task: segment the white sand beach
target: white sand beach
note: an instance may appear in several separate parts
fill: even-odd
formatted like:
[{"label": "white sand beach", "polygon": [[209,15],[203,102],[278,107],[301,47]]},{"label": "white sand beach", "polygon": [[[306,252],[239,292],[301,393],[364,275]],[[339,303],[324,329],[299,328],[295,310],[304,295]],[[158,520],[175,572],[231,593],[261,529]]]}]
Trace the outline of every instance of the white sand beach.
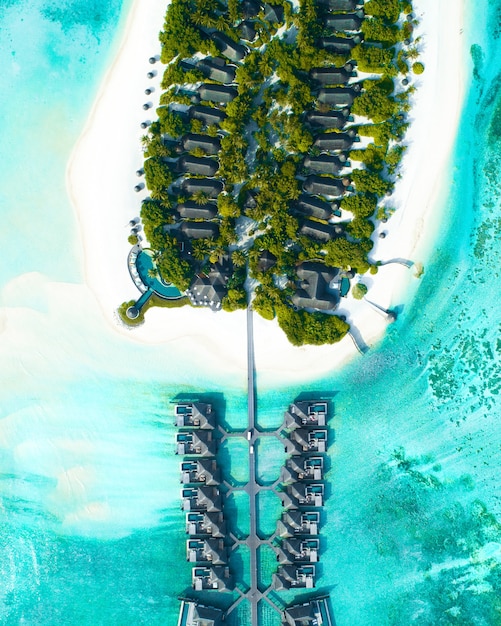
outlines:
[{"label": "white sand beach", "polygon": [[[160,90],[161,64],[150,65],[148,59],[160,51],[158,38],[167,4],[164,0],[136,0],[130,14],[123,42],[112,66],[105,77],[92,111],[68,167],[68,188],[80,225],[85,267],[85,280],[97,299],[105,316],[117,332],[134,341],[161,344],[172,350],[190,350],[196,358],[211,362],[213,369],[246,371],[245,312],[219,313],[187,307],[180,309],[153,309],[147,312],[145,325],[130,331],[117,323],[115,310],[121,302],[138,298],[139,294],[129,277],[126,260],[130,247],[127,241],[129,220],[139,215],[141,199],[146,195],[146,189],[137,194],[133,188],[139,181],[134,172],[142,166],[140,122],[154,118]],[[376,231],[372,259],[384,262],[401,257],[424,265],[439,224],[441,195],[447,191],[447,168],[454,142],[465,91],[467,61],[462,42],[463,2],[459,0],[414,0],[417,15],[421,21],[416,33],[420,38],[421,59],[426,68],[423,75],[414,79],[417,89],[411,113],[412,125],[406,138],[409,148],[403,162],[402,176],[389,203],[396,208],[394,215]],[[337,345],[295,348],[289,344],[275,322],[267,322],[255,315],[254,336],[257,368],[267,384],[318,377],[359,354],[349,336]],[[368,299],[384,307],[399,305],[416,280],[413,271],[397,263],[381,267],[377,275],[368,277]],[[387,322],[370,304],[347,298],[341,310],[366,343],[371,346],[383,336]],[[146,87],[156,88],[151,97],[143,94]],[[159,72],[152,81],[145,76],[150,71]],[[141,108],[147,101],[154,105],[148,112]],[[384,239],[377,237],[381,229],[387,233]]]}]

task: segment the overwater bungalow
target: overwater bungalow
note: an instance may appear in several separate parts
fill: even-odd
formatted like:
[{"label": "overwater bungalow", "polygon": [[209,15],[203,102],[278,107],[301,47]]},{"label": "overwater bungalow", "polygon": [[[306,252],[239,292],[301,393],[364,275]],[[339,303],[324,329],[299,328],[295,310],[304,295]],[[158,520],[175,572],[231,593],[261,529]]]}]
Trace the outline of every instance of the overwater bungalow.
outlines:
[{"label": "overwater bungalow", "polygon": [[188,178],[182,181],[181,187],[184,192],[190,195],[201,193],[205,194],[209,198],[216,198],[222,192],[224,185],[220,180],[210,179]]},{"label": "overwater bungalow", "polygon": [[186,485],[189,484],[202,484],[210,486],[218,486],[221,482],[221,473],[219,468],[215,459],[198,459],[194,460],[182,461],[180,465],[180,482]]},{"label": "overwater bungalow", "polygon": [[223,539],[209,538],[207,539],[189,539],[186,541],[187,561],[195,563],[196,562],[205,563],[203,562],[208,562],[214,565],[226,565],[228,560],[227,548],[225,547]]},{"label": "overwater bungalow", "polygon": [[179,617],[177,626],[222,626],[223,624],[224,613],[221,609],[204,605],[194,601],[188,600],[182,600],[181,603]]},{"label": "overwater bungalow", "polygon": [[283,619],[282,626],[335,626],[334,618],[331,614],[326,597],[312,599],[305,603],[294,605],[286,608],[283,613]]},{"label": "overwater bungalow", "polygon": [[296,455],[301,455],[305,453],[322,453],[326,451],[327,445],[327,429],[321,429],[299,428],[289,433],[289,438],[286,442],[286,446],[287,452]]},{"label": "overwater bungalow", "polygon": [[202,205],[198,204],[197,202],[189,200],[176,206],[176,212],[180,219],[199,219],[210,220],[216,217],[218,213],[217,206],[213,203],[209,203]]},{"label": "overwater bungalow", "polygon": [[219,538],[225,537],[227,532],[226,525],[222,512],[188,512],[186,515],[186,533],[191,536],[209,536]]},{"label": "overwater bungalow", "polygon": [[281,482],[284,484],[292,484],[298,481],[322,480],[323,476],[323,457],[303,457],[295,456],[288,459],[281,471]]},{"label": "overwater bungalow", "polygon": [[203,124],[207,126],[220,124],[227,116],[225,112],[217,108],[204,105],[197,105],[190,107],[188,113],[190,119],[196,119],[202,121]]},{"label": "overwater bungalow", "polygon": [[361,16],[356,13],[350,14],[330,14],[325,17],[324,22],[325,26],[335,29],[337,31],[360,31],[363,20]]},{"label": "overwater bungalow", "polygon": [[326,87],[319,89],[317,98],[320,103],[338,107],[350,107],[360,92],[360,85],[356,85],[352,87]]},{"label": "overwater bungalow", "polygon": [[198,428],[206,430],[211,430],[215,428],[216,424],[216,414],[211,404],[199,402],[190,402],[188,403],[180,403],[176,404],[175,409],[176,426],[179,428],[189,427]]},{"label": "overwater bungalow", "polygon": [[[343,155],[337,155],[335,156],[327,154],[323,154],[316,156],[306,156],[303,161],[303,167],[308,170],[321,174],[328,174],[337,175],[346,165],[346,157]],[[325,217],[320,219],[326,219]]]},{"label": "overwater bungalow", "polygon": [[198,591],[206,590],[229,591],[233,589],[233,580],[228,567],[224,566],[204,567],[201,566],[192,568],[192,588]]},{"label": "overwater bungalow", "polygon": [[201,84],[197,90],[201,100],[222,104],[226,104],[232,101],[238,94],[237,88],[228,85],[208,84]]},{"label": "overwater bungalow", "polygon": [[342,110],[333,110],[324,112],[315,110],[307,112],[305,118],[306,122],[312,126],[331,129],[342,129],[346,124],[349,114],[349,109],[346,108]]},{"label": "overwater bungalow", "polygon": [[324,504],[324,485],[321,483],[304,483],[299,482],[286,486],[286,493],[281,493],[282,503],[286,510],[304,507],[322,507]]},{"label": "overwater bungalow", "polygon": [[221,149],[220,137],[212,137],[208,135],[193,133],[186,133],[181,140],[181,145],[183,150],[189,152],[196,149],[202,149],[206,154],[213,155],[218,154]]},{"label": "overwater bungalow", "polygon": [[349,80],[351,76],[352,66],[349,65],[341,68],[333,67],[327,67],[313,68],[310,72],[311,79],[321,84],[334,85],[339,85],[346,84]]},{"label": "overwater bungalow", "polygon": [[326,37],[322,37],[319,42],[321,47],[333,54],[342,56],[350,54],[354,47],[359,44],[361,40],[359,36],[349,38],[347,37],[328,36]]},{"label": "overwater bungalow", "polygon": [[320,262],[307,261],[299,265],[296,271],[298,278],[296,291],[291,298],[294,305],[300,308],[309,308],[319,310],[332,310],[337,306],[339,299],[337,293],[328,290],[331,283],[338,274],[338,269],[327,266]]},{"label": "overwater bungalow", "polygon": [[273,575],[273,586],[275,590],[281,590],[301,588],[312,589],[315,585],[315,565],[309,565],[299,566],[297,565],[283,565],[285,566],[280,566],[277,573]]},{"label": "overwater bungalow", "polygon": [[349,183],[349,179],[337,179],[329,176],[310,175],[304,180],[303,187],[304,191],[313,195],[321,195],[331,197],[340,197],[346,193]]},{"label": "overwater bungalow", "polygon": [[243,60],[248,53],[247,48],[241,44],[237,43],[227,35],[221,32],[213,32],[211,36],[222,55],[235,62],[239,62]]},{"label": "overwater bungalow", "polygon": [[285,428],[290,430],[296,428],[306,426],[326,426],[328,411],[328,402],[311,400],[312,401],[297,401],[291,404],[285,414]]},{"label": "overwater bungalow", "polygon": [[183,455],[193,455],[205,457],[211,457],[215,456],[217,449],[216,442],[214,439],[211,431],[203,430],[195,430],[191,431],[177,433],[176,438],[176,454]]},{"label": "overwater bungalow", "polygon": [[281,519],[277,523],[277,535],[282,538],[300,536],[317,536],[320,523],[320,512],[316,511],[291,509],[282,513]]},{"label": "overwater bungalow", "polygon": [[200,60],[197,64],[198,69],[209,79],[225,84],[230,84],[234,82],[236,73],[236,67],[228,64],[223,59],[216,57],[207,57],[207,58]]},{"label": "overwater bungalow", "polygon": [[316,563],[319,559],[319,554],[320,542],[318,538],[312,539],[305,539],[293,538],[284,540],[280,547],[276,548],[277,555],[277,559],[281,565],[290,565],[298,563]]},{"label": "overwater bungalow", "polygon": [[214,512],[222,512],[222,499],[218,487],[213,487],[206,486],[202,487],[186,487],[181,490],[182,505],[183,511],[203,512],[212,513]]}]

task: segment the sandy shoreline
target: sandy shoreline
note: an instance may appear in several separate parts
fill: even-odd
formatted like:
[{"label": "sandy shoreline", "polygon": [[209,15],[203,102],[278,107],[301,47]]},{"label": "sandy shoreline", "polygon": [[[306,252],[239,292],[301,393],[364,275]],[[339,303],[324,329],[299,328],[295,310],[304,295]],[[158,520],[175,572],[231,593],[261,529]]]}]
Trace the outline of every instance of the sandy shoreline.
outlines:
[{"label": "sandy shoreline", "polygon": [[[84,256],[85,281],[95,295],[105,316],[116,331],[135,341],[147,343],[163,343],[173,352],[190,350],[194,358],[210,362],[216,371],[246,371],[245,312],[218,313],[186,307],[182,309],[153,309],[147,312],[145,325],[131,331],[117,325],[115,310],[120,303],[140,296],[128,274],[126,260],[129,249],[127,222],[139,214],[141,200],[147,192],[134,193],[133,187],[138,181],[135,172],[142,164],[140,122],[154,117],[142,109],[144,102],[151,102],[153,113],[158,102],[161,65],[149,65],[148,59],[160,52],[158,38],[167,4],[164,0],[136,0],[129,15],[122,44],[115,60],[104,80],[91,113],[68,166],[68,189],[80,226]],[[455,138],[465,90],[466,60],[461,37],[464,13],[463,3],[456,0],[415,0],[416,14],[422,20],[416,35],[422,35],[421,56],[427,70],[415,83],[418,88],[411,113],[413,121],[406,138],[409,147],[403,163],[403,174],[389,203],[397,208],[394,215],[375,232],[376,243],[370,258],[383,261],[399,258],[425,263],[440,221],[439,203],[447,189],[447,168]],[[318,377],[358,355],[350,336],[334,346],[293,348],[276,324],[255,316],[254,336],[257,368],[268,384]],[[384,307],[400,304],[409,288],[415,284],[414,271],[392,263],[365,281],[370,287],[368,298]],[[350,299],[341,309],[368,345],[374,344],[384,333],[387,321],[366,302],[356,303]],[[159,73],[153,80],[147,80],[146,73],[154,69]],[[145,96],[144,89],[153,86],[155,90],[152,96]],[[377,237],[382,229],[388,234],[384,240]],[[430,155],[430,141],[435,142]]]}]

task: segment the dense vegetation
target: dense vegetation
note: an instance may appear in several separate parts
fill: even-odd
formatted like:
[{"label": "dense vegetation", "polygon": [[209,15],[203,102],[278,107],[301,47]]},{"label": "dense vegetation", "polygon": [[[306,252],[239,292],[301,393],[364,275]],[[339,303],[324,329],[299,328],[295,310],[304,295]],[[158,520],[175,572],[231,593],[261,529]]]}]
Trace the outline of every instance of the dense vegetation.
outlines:
[{"label": "dense vegetation", "polygon": [[[335,32],[323,25],[328,11],[314,0],[301,0],[298,12],[285,0],[274,0],[274,18],[261,9],[252,21],[257,36],[253,42],[246,41],[247,55],[231,66],[236,67],[236,96],[225,104],[201,100],[195,89],[200,83],[221,85],[190,58],[197,52],[214,57],[224,56],[224,45],[209,35],[215,28],[226,40],[241,46],[238,28],[244,16],[239,0],[172,0],[160,38],[162,47],[161,61],[167,65],[162,84],[163,91],[157,121],[151,124],[144,139],[146,183],[151,195],[143,204],[141,214],[147,240],[157,252],[160,275],[185,291],[197,273],[204,272],[225,255],[230,257],[234,268],[223,304],[225,311],[246,307],[248,297],[243,285],[248,274],[255,282],[253,308],[267,319],[276,319],[294,345],[337,342],[350,327],[337,316],[293,307],[291,298],[296,289],[298,261],[316,260],[349,276],[377,270],[369,259],[376,218],[385,214],[381,200],[393,190],[396,170],[404,151],[401,141],[406,129],[405,114],[412,88],[402,89],[396,79],[407,75],[416,51],[409,47],[413,22],[405,17],[413,9],[407,0],[370,0],[363,5],[366,16],[352,52],[343,54],[322,45],[322,38],[334,34],[351,39],[353,33]],[[307,175],[319,173],[305,167],[305,158],[323,154],[316,144],[321,133],[349,132],[358,140],[347,152],[349,170],[344,179],[348,189],[336,202],[341,212],[334,235],[325,240],[301,229],[305,218],[295,208]],[[353,68],[379,76],[357,81],[361,89],[356,93],[351,109],[346,129],[322,128],[305,121],[305,111],[330,112],[330,106],[319,101],[319,88],[337,86],[317,83],[309,73],[315,68],[346,68],[349,73]],[[201,146],[190,151],[191,156],[217,161],[216,179],[223,184],[223,192],[211,197],[211,192],[201,190],[190,193],[172,183],[184,176],[177,168],[180,141],[189,132],[219,139],[221,149],[217,155],[207,154]],[[189,200],[201,207],[216,202],[218,215],[209,221],[218,226],[211,237],[187,240],[180,235],[176,206]],[[197,103],[224,114],[215,122],[186,115],[186,105]],[[329,228],[329,222],[313,216],[309,222]],[[273,262],[267,265],[262,262],[263,254],[271,255]],[[285,35],[274,36],[280,26],[285,26]],[[193,171],[186,176],[196,179],[203,177]],[[183,252],[183,243],[189,246],[190,256]]]}]

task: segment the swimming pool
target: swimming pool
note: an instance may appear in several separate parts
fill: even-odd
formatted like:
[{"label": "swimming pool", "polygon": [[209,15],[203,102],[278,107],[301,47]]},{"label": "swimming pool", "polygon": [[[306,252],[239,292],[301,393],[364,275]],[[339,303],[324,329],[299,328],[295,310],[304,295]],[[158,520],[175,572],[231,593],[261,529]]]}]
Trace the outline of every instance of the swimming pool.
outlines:
[{"label": "swimming pool", "polygon": [[159,274],[157,266],[153,257],[153,253],[151,249],[143,249],[138,253],[136,260],[136,269],[143,283],[148,287],[156,294],[160,297],[166,299],[177,299],[183,296],[179,289],[172,284],[164,281]]}]

